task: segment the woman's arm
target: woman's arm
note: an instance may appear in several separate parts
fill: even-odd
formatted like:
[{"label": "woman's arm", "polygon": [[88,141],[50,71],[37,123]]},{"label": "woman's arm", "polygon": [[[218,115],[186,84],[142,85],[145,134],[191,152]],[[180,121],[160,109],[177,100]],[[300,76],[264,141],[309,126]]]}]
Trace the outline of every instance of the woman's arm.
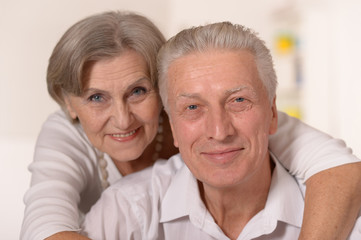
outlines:
[{"label": "woman's arm", "polygon": [[[49,117],[43,126],[38,138],[35,149],[34,160],[29,167],[32,174],[31,179],[31,185],[24,197],[24,201],[26,206],[21,233],[21,239],[43,239],[61,231],[80,231],[79,225],[80,213],[78,204],[80,203],[81,194],[89,180],[91,174],[97,170],[91,163],[88,150],[84,142],[74,126],[68,121],[64,115],[57,113]],[[96,195],[96,186],[94,186],[94,195]]]},{"label": "woman's arm", "polygon": [[57,233],[45,239],[46,240],[79,240],[89,240],[91,239],[75,232],[70,232],[66,231],[64,232]]},{"label": "woman's arm", "polygon": [[318,240],[341,239],[346,239],[353,228],[356,219],[360,210],[361,198],[361,163],[352,163],[325,170],[309,178],[306,182],[307,190],[306,188],[305,205],[306,205],[300,237],[299,240]]},{"label": "woman's arm", "polygon": [[347,148],[343,141],[334,139],[326,134],[316,130],[294,118],[288,117],[286,114],[279,112],[279,121],[277,133],[270,138],[270,149],[279,159],[290,172],[293,175],[305,182],[307,187],[305,201],[305,209],[303,223],[301,231],[300,239],[345,239],[350,232],[352,228],[361,205],[361,165],[360,160],[353,155],[351,149]]}]

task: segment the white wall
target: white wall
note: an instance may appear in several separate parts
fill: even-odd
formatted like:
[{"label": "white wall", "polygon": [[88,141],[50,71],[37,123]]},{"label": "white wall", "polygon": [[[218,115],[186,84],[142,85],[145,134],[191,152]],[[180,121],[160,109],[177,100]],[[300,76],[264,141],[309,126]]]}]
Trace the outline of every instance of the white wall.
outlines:
[{"label": "white wall", "polygon": [[319,1],[324,4],[310,4],[302,13],[303,18],[302,25],[302,33],[304,64],[304,73],[305,81],[302,101],[304,112],[304,120],[313,126],[326,132],[336,137],[344,139],[348,145],[352,147],[356,156],[361,157],[361,146],[360,142],[361,128],[361,70],[360,66],[361,46],[361,2],[356,0],[347,0],[343,1]]},{"label": "white wall", "polygon": [[[269,47],[272,47],[274,34],[274,11],[291,0],[228,0],[224,1],[208,0],[103,0],[35,0],[31,1],[21,0],[0,0],[0,96],[3,101],[0,119],[0,152],[4,153],[0,162],[0,182],[3,192],[0,207],[0,235],[2,239],[17,239],[23,211],[22,197],[28,186],[30,176],[26,168],[32,160],[34,142],[41,126],[47,115],[58,108],[48,95],[46,90],[45,77],[48,58],[56,42],[67,28],[78,20],[93,13],[112,9],[126,9],[140,12],[152,19],[168,38],[184,27],[218,21],[226,20],[243,24],[258,31]],[[361,156],[361,151],[359,141],[361,116],[360,107],[360,93],[361,88],[359,60],[360,52],[360,23],[359,6],[356,0],[335,1],[317,0],[296,1],[301,7],[303,39],[305,44],[304,53],[305,67],[304,106],[305,120],[315,126],[337,137],[344,138],[351,147]]]},{"label": "white wall", "polygon": [[186,27],[220,21],[229,21],[247,26],[257,30],[262,38],[269,40],[269,36],[271,35],[271,29],[269,23],[271,13],[278,5],[279,0],[256,0],[252,1],[240,0],[228,0],[224,1],[210,0],[199,0],[195,1],[191,0],[171,0],[172,3],[170,25],[170,32],[172,36],[182,29]]}]

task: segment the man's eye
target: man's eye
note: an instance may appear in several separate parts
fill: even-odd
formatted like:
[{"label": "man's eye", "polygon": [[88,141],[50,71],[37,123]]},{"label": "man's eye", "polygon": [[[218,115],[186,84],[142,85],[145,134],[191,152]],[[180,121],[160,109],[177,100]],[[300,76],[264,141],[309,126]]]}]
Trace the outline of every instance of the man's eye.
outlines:
[{"label": "man's eye", "polygon": [[229,110],[233,112],[241,112],[247,110],[252,106],[251,102],[247,99],[243,97],[234,97],[236,98],[232,98],[227,106],[228,106]]},{"label": "man's eye", "polygon": [[190,105],[186,108],[189,110],[195,110],[199,107],[196,105]]},{"label": "man's eye", "polygon": [[245,98],[239,97],[240,98],[236,98],[235,101],[236,102],[244,102],[245,100]]},{"label": "man's eye", "polygon": [[104,99],[103,98],[102,96],[98,94],[93,94],[95,95],[91,95],[89,98],[90,101],[96,102],[100,102]]}]

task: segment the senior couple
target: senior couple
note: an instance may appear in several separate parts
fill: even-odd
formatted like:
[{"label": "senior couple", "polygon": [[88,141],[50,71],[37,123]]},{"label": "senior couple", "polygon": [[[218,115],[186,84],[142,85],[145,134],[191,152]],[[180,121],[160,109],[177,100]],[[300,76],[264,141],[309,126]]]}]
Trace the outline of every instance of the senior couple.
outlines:
[{"label": "senior couple", "polygon": [[[276,102],[276,89],[277,81],[270,52],[253,31],[243,26],[222,22],[183,30],[164,44],[158,54],[158,84],[154,67],[155,57],[144,54],[144,45],[153,38],[146,33],[157,32],[148,20],[133,14],[107,13],[93,16],[73,27],[74,33],[89,26],[90,18],[99,24],[91,27],[100,33],[102,18],[133,17],[138,19],[145,31],[135,30],[133,21],[124,21],[135,33],[128,38],[149,39],[143,43],[115,39],[118,47],[112,52],[100,52],[78,65],[85,66],[76,82],[78,91],[69,92],[64,84],[56,87],[49,74],[64,65],[71,64],[71,60],[50,67],[56,56],[53,52],[48,71],[48,85],[63,110],[62,116],[53,117],[52,124],[65,125],[65,117],[70,117],[66,125],[69,132],[67,137],[51,135],[62,140],[55,143],[61,145],[68,138],[76,142],[78,136],[85,150],[78,154],[79,147],[72,145],[73,149],[54,152],[38,142],[37,149],[43,160],[35,160],[30,168],[33,172],[32,185],[25,197],[26,209],[22,232],[22,239],[35,239],[40,236],[56,239],[66,236],[70,239],[76,231],[92,239],[356,239],[361,239],[360,198],[360,163],[342,143],[277,111]],[[49,194],[66,209],[67,202],[85,213],[84,220],[70,210],[64,214],[73,216],[72,222],[64,216],[50,224],[55,229],[46,234],[29,220],[38,214],[50,219],[51,200],[42,197]],[[41,171],[51,155],[55,155],[71,172],[67,183],[61,172],[50,177]],[[162,102],[169,119],[169,126],[166,116],[158,120],[161,109],[157,91],[158,87]],[[52,193],[44,193],[50,182],[60,185]],[[66,198],[73,186],[78,193],[73,202]],[[155,160],[160,157],[167,158],[177,151],[166,145],[173,142],[179,153],[166,160]],[[42,201],[50,208],[40,212],[36,207]],[[65,49],[70,42],[62,39],[58,51]],[[96,194],[90,202],[82,201],[85,195]],[[99,198],[98,184],[107,187]],[[99,180],[86,181],[73,179],[92,179],[91,173]],[[159,37],[158,48],[163,44]]]}]

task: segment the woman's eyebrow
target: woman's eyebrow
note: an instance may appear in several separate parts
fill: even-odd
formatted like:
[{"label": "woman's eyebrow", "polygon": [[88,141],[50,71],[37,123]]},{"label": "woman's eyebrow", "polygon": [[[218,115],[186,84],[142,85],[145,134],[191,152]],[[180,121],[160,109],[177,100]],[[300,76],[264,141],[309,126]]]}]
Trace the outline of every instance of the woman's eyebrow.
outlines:
[{"label": "woman's eyebrow", "polygon": [[82,94],[83,95],[87,95],[87,94],[96,92],[97,93],[104,93],[108,92],[97,88],[88,88],[84,90]]},{"label": "woman's eyebrow", "polygon": [[129,85],[129,86],[125,88],[128,89],[128,90],[133,88],[138,85],[144,82],[148,82],[147,83],[149,82],[150,86],[151,84],[150,79],[146,77],[142,77],[140,78],[134,82]]},{"label": "woman's eyebrow", "polygon": [[[140,84],[144,82],[148,82],[148,81],[150,82],[148,78],[146,77],[142,77],[140,78],[125,88],[127,89],[131,89]],[[91,92],[95,92],[106,93],[107,91],[96,88],[88,88],[84,90],[83,93],[84,94]]]}]

